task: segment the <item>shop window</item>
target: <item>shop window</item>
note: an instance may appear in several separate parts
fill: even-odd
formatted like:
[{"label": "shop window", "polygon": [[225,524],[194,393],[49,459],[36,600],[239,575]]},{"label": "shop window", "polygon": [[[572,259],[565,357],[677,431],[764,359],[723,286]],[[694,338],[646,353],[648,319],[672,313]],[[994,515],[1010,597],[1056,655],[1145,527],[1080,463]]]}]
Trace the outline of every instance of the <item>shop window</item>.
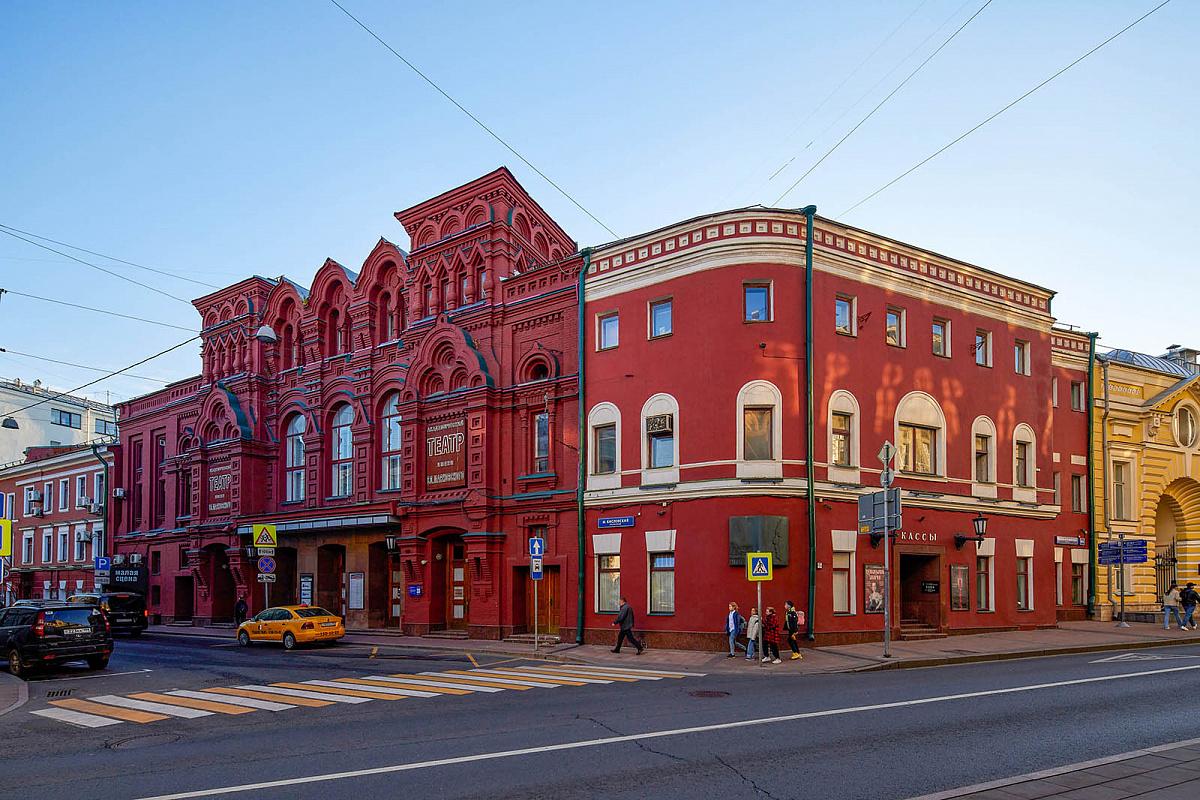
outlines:
[{"label": "shop window", "polygon": [[650,553],[650,612],[660,614],[673,614],[675,609],[675,557],[673,551],[668,553]]},{"label": "shop window", "polygon": [[743,322],[769,322],[773,320],[772,308],[771,283],[748,283],[743,285]]},{"label": "shop window", "polygon": [[544,474],[549,472],[550,436],[549,413],[543,412],[535,415],[534,420],[533,462],[532,466],[534,474]]},{"label": "shop window", "polygon": [[1032,599],[1030,595],[1031,587],[1031,558],[1018,556],[1016,573],[1017,589],[1017,610],[1030,610],[1032,606]]},{"label": "shop window", "polygon": [[951,353],[950,348],[950,321],[945,319],[935,318],[932,323],[931,334],[932,332],[932,351],[934,355],[942,357],[950,357]]},{"label": "shop window", "polygon": [[938,430],[907,424],[900,424],[897,463],[900,469],[905,472],[923,475],[937,475],[936,448]]},{"label": "shop window", "polygon": [[885,341],[889,346],[906,347],[906,312],[903,308],[888,307],[886,315]]},{"label": "shop window", "polygon": [[349,404],[343,404],[335,413],[331,430],[332,442],[331,454],[332,466],[331,494],[335,497],[347,497],[353,493],[353,441],[351,428],[354,418],[353,410]]},{"label": "shop window", "polygon": [[383,489],[401,489],[401,426],[402,418],[398,405],[400,397],[398,391],[387,394],[384,402],[381,420],[381,472]]},{"label": "shop window", "polygon": [[650,303],[649,310],[649,319],[650,325],[649,338],[656,338],[671,335],[673,331],[672,314],[672,299],[665,299]]},{"label": "shop window", "polygon": [[1071,475],[1072,509],[1073,512],[1081,512],[1085,511],[1085,475]]},{"label": "shop window", "polygon": [[835,299],[835,329],[838,334],[853,336],[857,336],[856,325],[856,297],[839,295]]},{"label": "shop window", "polygon": [[853,554],[848,552],[834,552],[832,556],[832,605],[834,614],[851,614],[851,576],[853,568]]},{"label": "shop window", "polygon": [[988,367],[992,367],[992,332],[982,329],[977,329],[975,339],[975,361],[977,365]]},{"label": "shop window", "polygon": [[976,591],[977,603],[977,611],[993,611],[993,606],[991,592],[991,566],[993,557],[987,556],[976,556],[976,571],[977,587]]},{"label": "shop window", "polygon": [[598,571],[597,586],[598,591],[596,612],[600,614],[607,613],[615,613],[619,610],[620,584],[620,555],[602,555],[597,557],[597,567]]},{"label": "shop window", "polygon": [[598,332],[598,339],[597,350],[615,349],[619,343],[619,316],[617,312],[602,315],[597,318]]},{"label": "shop window", "polygon": [[296,414],[291,419],[286,430],[285,445],[285,469],[286,501],[291,502],[303,500],[306,492],[305,480],[305,447],[304,436],[306,429],[306,420],[302,414]]},{"label": "shop window", "polygon": [[616,472],[616,424],[608,424],[593,428],[594,438],[595,463],[594,474],[611,474]]}]

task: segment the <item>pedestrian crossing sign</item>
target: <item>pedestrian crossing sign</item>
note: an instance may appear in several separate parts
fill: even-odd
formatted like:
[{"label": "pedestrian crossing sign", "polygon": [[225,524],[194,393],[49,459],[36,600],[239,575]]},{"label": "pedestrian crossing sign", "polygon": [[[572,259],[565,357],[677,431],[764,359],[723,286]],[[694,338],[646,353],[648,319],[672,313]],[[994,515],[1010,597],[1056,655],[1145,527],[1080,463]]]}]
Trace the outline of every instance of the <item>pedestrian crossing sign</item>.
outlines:
[{"label": "pedestrian crossing sign", "polygon": [[12,541],[12,525],[11,520],[5,519],[0,519],[0,557],[7,557],[12,555],[13,542]]},{"label": "pedestrian crossing sign", "polygon": [[747,553],[747,580],[752,581],[769,581],[773,579],[773,571],[772,554],[768,552],[764,553]]},{"label": "pedestrian crossing sign", "polygon": [[277,539],[276,526],[269,524],[255,524],[253,527],[253,539],[255,547],[274,547],[278,544]]}]

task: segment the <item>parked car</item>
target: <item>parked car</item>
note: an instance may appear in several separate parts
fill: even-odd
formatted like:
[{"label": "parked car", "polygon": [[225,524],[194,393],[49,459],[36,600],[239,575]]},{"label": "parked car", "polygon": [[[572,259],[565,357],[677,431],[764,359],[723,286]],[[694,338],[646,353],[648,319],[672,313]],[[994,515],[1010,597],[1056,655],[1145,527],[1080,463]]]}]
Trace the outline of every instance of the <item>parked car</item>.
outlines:
[{"label": "parked car", "polygon": [[127,633],[136,638],[148,627],[148,615],[144,595],[132,592],[111,592],[109,593],[84,593],[73,595],[67,601],[71,603],[80,603],[98,607],[105,613],[114,632]]},{"label": "parked car", "polygon": [[341,618],[320,607],[306,606],[286,606],[266,609],[240,625],[237,632],[238,643],[248,647],[252,641],[269,641],[282,642],[285,649],[291,650],[300,643],[321,642],[332,644],[345,635],[345,628]]},{"label": "parked car", "polygon": [[114,645],[110,626],[104,613],[95,606],[48,601],[42,604],[14,606],[0,612],[0,650],[4,655],[9,670],[14,676],[23,677],[32,669],[40,666],[84,660],[92,670],[107,667]]}]

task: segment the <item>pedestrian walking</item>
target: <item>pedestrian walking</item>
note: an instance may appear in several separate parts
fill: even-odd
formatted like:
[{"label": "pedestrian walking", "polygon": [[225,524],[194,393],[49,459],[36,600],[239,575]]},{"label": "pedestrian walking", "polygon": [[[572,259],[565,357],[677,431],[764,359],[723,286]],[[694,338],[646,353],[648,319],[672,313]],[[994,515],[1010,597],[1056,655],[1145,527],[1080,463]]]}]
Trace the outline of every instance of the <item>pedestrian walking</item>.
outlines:
[{"label": "pedestrian walking", "polygon": [[755,656],[755,649],[761,629],[761,620],[756,607],[751,607],[750,612],[750,616],[747,622],[746,635],[748,640],[746,648],[747,653],[746,660],[753,660]]},{"label": "pedestrian walking", "polygon": [[784,622],[787,635],[787,642],[792,651],[791,659],[794,660],[802,658],[798,643],[798,634],[802,620],[800,612],[797,611],[792,601],[788,600],[785,605],[785,618]]},{"label": "pedestrian walking", "polygon": [[618,615],[612,624],[619,627],[619,633],[616,646],[611,652],[620,653],[622,643],[626,639],[636,647],[638,656],[643,652],[643,645],[634,637],[633,630],[635,621],[633,612],[626,598],[621,596]]},{"label": "pedestrian walking", "polygon": [[1164,630],[1169,629],[1169,622],[1171,615],[1174,615],[1177,624],[1180,629],[1184,629],[1184,624],[1179,609],[1181,593],[1176,582],[1172,582],[1168,590],[1163,597],[1164,625]]},{"label": "pedestrian walking", "polygon": [[248,614],[248,605],[244,596],[239,596],[234,608],[235,623],[240,626],[246,619]]},{"label": "pedestrian walking", "polygon": [[779,651],[779,639],[780,629],[779,620],[773,607],[766,607],[766,618],[762,621],[764,638],[762,662],[781,663]]},{"label": "pedestrian walking", "polygon": [[1190,581],[1180,593],[1180,602],[1184,613],[1181,628],[1187,629],[1190,624],[1191,629],[1195,630],[1197,626],[1193,619],[1197,603],[1200,602],[1200,594],[1195,591],[1195,584]]},{"label": "pedestrian walking", "polygon": [[725,630],[728,640],[729,653],[726,658],[734,658],[736,654],[737,639],[741,632],[745,621],[738,611],[738,606],[736,602],[730,602],[728,605],[728,612],[725,624]]}]

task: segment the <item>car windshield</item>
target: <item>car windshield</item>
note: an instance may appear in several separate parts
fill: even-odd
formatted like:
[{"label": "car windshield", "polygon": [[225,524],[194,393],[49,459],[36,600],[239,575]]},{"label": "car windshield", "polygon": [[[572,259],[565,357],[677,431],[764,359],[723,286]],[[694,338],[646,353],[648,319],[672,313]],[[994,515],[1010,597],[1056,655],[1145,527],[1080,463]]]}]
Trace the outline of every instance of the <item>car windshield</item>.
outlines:
[{"label": "car windshield", "polygon": [[95,610],[87,608],[67,608],[52,610],[48,609],[44,611],[44,621],[47,628],[60,628],[79,626],[91,626],[93,615],[99,614]]},{"label": "car windshield", "polygon": [[144,606],[142,595],[132,594],[113,594],[106,597],[108,608],[113,611],[140,611]]},{"label": "car windshield", "polygon": [[296,615],[303,618],[310,617],[335,616],[325,609],[318,607],[309,607],[295,610]]}]

